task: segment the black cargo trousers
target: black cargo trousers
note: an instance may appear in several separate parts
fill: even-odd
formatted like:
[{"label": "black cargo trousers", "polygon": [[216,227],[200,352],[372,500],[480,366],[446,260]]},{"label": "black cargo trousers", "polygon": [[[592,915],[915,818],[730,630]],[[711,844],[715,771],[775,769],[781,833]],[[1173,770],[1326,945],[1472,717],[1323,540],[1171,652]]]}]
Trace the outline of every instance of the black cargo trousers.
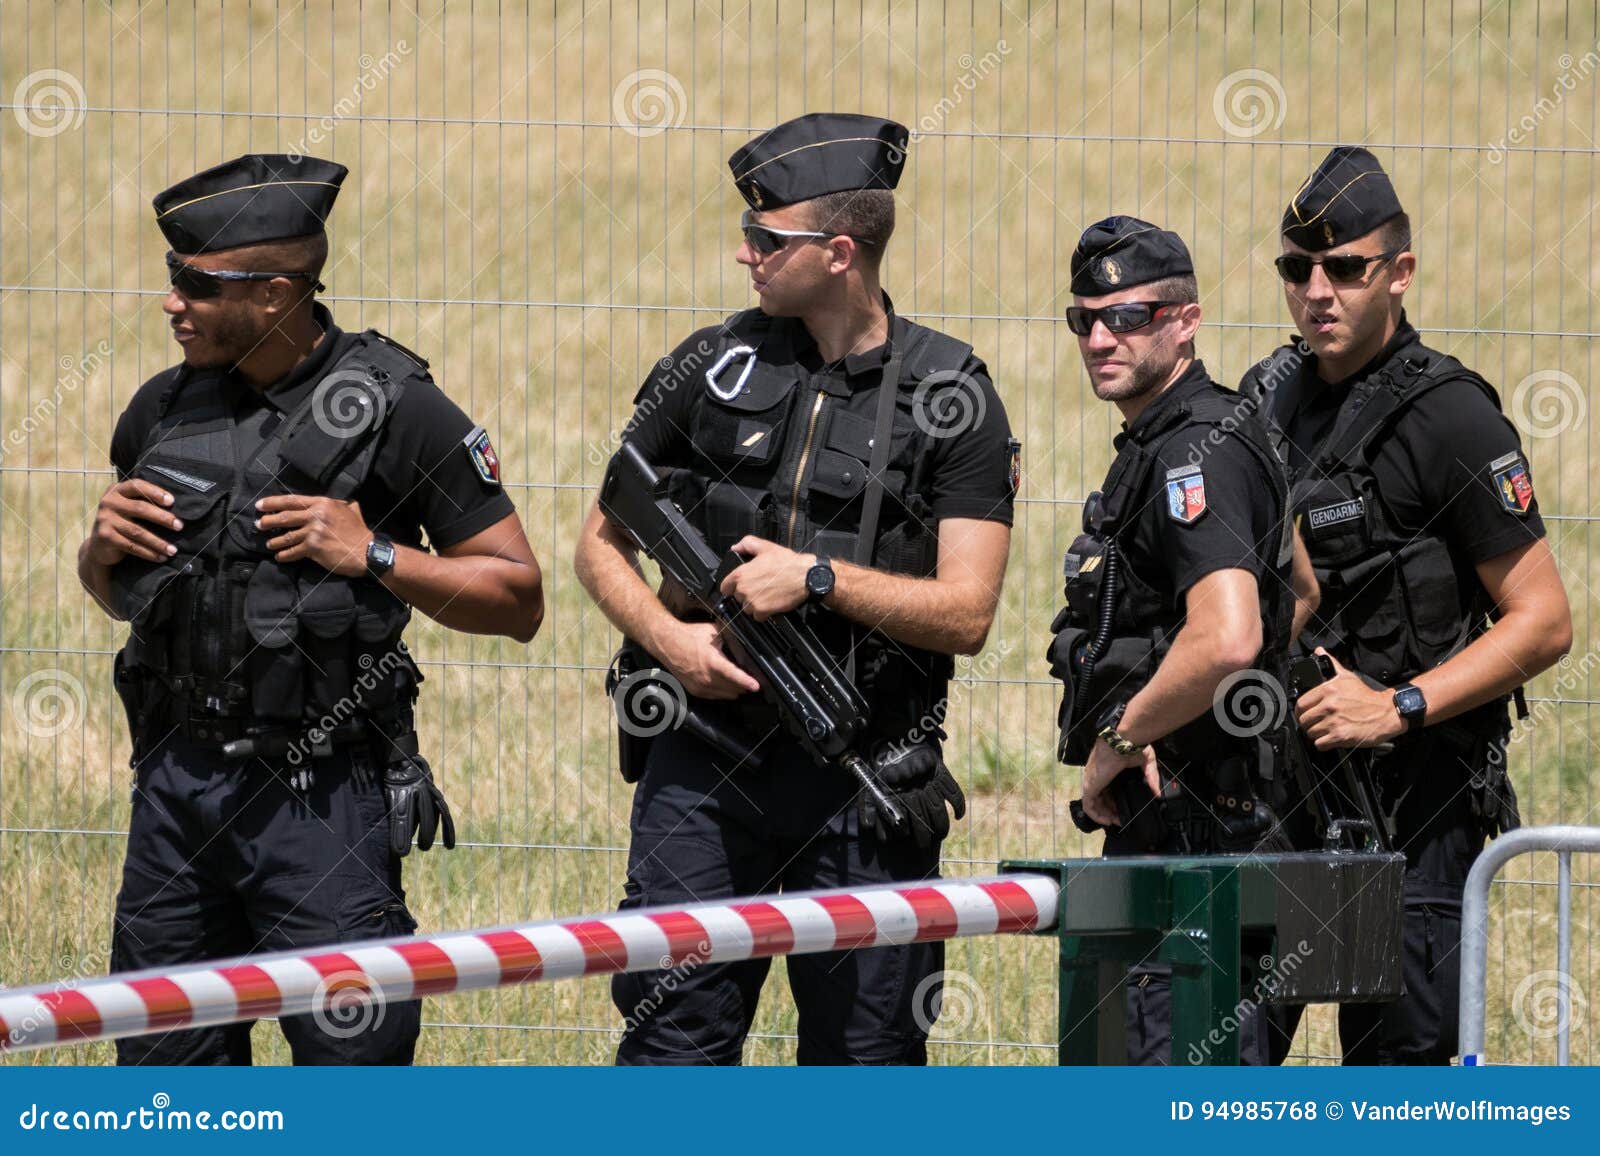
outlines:
[{"label": "black cargo trousers", "polygon": [[[152,746],[135,770],[128,846],[113,928],[112,972],[171,967],[231,956],[320,946],[408,934],[416,929],[401,886],[400,859],[389,849],[383,784],[362,747],[344,746],[313,762],[314,782],[304,793],[289,785],[288,767],[253,758],[235,762],[174,735]],[[279,1021],[295,1064],[410,1064],[420,1029],[420,1002],[409,1001],[285,1017]],[[252,1021],[219,1027],[171,1030],[117,1041],[118,1064],[250,1064]]]},{"label": "black cargo trousers", "polygon": [[[840,769],[819,769],[788,736],[772,736],[761,746],[762,768],[734,768],[729,759],[683,731],[667,731],[654,740],[634,797],[624,909],[722,900],[747,895],[938,878],[939,848],[920,849],[910,838],[881,843],[859,831],[855,781]],[[798,1061],[803,1064],[925,1064],[926,1039],[938,1009],[943,975],[943,943],[930,942],[787,956],[787,969],[798,1012]],[[708,965],[692,955],[671,969],[615,976],[612,991],[625,1031],[616,1056],[618,1064],[738,1064],[771,961],[766,958]]]}]

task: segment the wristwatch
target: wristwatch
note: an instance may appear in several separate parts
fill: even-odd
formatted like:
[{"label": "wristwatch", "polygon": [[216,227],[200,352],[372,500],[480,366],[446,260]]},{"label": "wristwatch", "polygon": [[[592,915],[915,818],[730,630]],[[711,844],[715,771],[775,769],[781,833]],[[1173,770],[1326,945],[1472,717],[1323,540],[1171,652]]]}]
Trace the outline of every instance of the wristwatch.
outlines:
[{"label": "wristwatch", "polygon": [[1125,712],[1127,703],[1116,703],[1101,715],[1098,724],[1096,737],[1105,742],[1119,756],[1130,757],[1141,753],[1146,748],[1125,738],[1117,729]]},{"label": "wristwatch", "polygon": [[835,583],[835,574],[829,560],[820,556],[807,572],[806,579],[807,601],[811,603],[821,602],[832,593]]},{"label": "wristwatch", "polygon": [[372,541],[368,544],[366,552],[366,568],[368,575],[375,580],[379,580],[390,572],[394,566],[396,554],[394,544],[388,536],[381,534],[374,534]]},{"label": "wristwatch", "polygon": [[1405,724],[1408,731],[1423,727],[1427,704],[1423,692],[1413,684],[1407,683],[1396,688],[1393,697],[1395,709]]}]

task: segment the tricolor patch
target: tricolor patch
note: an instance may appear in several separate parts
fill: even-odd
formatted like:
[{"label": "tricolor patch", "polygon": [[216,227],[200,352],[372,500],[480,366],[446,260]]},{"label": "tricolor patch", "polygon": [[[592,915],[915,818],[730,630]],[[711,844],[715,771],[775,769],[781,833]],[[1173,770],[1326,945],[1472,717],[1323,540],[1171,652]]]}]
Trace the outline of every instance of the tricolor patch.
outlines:
[{"label": "tricolor patch", "polygon": [[496,486],[500,485],[500,464],[487,432],[483,426],[475,426],[465,437],[462,444],[466,450],[475,470],[485,483]]},{"label": "tricolor patch", "polygon": [[1010,438],[1008,444],[1008,474],[1011,493],[1014,498],[1019,491],[1022,477],[1021,466],[1022,442],[1016,438]]},{"label": "tricolor patch", "polygon": [[1521,515],[1526,514],[1535,496],[1527,463],[1519,452],[1514,451],[1491,462],[1490,467],[1504,507],[1507,511]]},{"label": "tricolor patch", "polygon": [[1185,525],[1194,523],[1207,508],[1203,476],[1200,465],[1194,464],[1167,471],[1166,481],[1169,517],[1175,521]]}]

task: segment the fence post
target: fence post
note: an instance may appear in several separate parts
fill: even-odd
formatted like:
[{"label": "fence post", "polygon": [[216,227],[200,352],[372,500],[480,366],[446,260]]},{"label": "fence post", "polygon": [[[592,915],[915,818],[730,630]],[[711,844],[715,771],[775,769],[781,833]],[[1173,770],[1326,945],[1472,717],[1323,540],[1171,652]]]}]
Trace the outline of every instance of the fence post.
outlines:
[{"label": "fence post", "polygon": [[1487,951],[1488,945],[1487,912],[1489,888],[1500,868],[1512,858],[1534,851],[1557,851],[1560,856],[1558,960],[1562,982],[1560,998],[1562,1019],[1558,1024],[1558,1062],[1566,1063],[1569,1044],[1570,1004],[1570,859],[1572,852],[1600,852],[1600,827],[1561,825],[1515,829],[1493,840],[1473,864],[1463,892],[1461,949],[1462,957],[1459,998],[1460,1056],[1463,1066],[1482,1065],[1485,1033]]}]

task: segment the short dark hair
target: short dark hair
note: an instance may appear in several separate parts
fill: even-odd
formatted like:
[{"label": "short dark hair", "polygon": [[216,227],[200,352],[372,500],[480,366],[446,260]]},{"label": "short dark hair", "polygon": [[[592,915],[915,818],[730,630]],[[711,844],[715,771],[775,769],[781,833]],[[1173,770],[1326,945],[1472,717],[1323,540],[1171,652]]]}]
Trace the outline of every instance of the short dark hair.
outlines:
[{"label": "short dark hair", "polygon": [[864,250],[868,261],[876,263],[893,232],[895,224],[895,205],[893,191],[882,189],[841,191],[814,198],[809,203],[813,229],[835,235],[848,235],[869,243]]},{"label": "short dark hair", "polygon": [[1379,227],[1378,238],[1383,251],[1400,251],[1409,250],[1411,243],[1411,223],[1408,215],[1403,211]]},{"label": "short dark hair", "polygon": [[1145,286],[1152,299],[1186,304],[1199,302],[1197,279],[1194,274],[1190,273],[1163,278],[1149,283]]},{"label": "short dark hair", "polygon": [[325,231],[238,247],[234,252],[233,266],[248,271],[299,272],[310,274],[313,279],[319,279],[329,252],[328,238]]}]

